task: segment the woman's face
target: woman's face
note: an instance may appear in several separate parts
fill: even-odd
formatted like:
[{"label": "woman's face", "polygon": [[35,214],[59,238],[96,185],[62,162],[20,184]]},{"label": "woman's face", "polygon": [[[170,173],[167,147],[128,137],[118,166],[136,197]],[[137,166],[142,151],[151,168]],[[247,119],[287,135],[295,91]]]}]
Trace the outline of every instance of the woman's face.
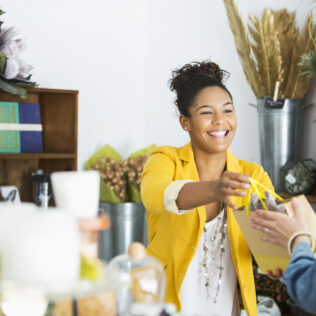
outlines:
[{"label": "woman's face", "polygon": [[190,117],[180,117],[180,121],[183,128],[190,133],[192,144],[200,149],[209,153],[219,153],[225,151],[230,145],[233,139],[237,125],[236,117],[232,101],[228,93],[220,87],[214,86],[212,87],[207,87],[200,91],[196,97],[193,105],[190,109]]}]

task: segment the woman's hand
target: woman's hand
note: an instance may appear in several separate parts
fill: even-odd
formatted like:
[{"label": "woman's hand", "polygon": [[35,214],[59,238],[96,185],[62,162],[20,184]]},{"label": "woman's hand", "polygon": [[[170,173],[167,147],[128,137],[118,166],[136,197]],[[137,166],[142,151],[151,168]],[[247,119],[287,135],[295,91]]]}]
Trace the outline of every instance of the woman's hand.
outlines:
[{"label": "woman's hand", "polygon": [[246,190],[250,188],[249,175],[237,173],[229,171],[225,171],[218,180],[203,181],[195,182],[189,182],[183,185],[183,186],[179,193],[178,197],[176,201],[179,210],[189,210],[202,205],[206,205],[213,202],[223,202],[232,208],[237,209],[238,207],[231,203],[230,196],[245,196],[246,192],[240,190]]},{"label": "woman's hand", "polygon": [[273,243],[282,247],[286,248],[290,237],[295,233],[299,231],[304,231],[308,230],[308,228],[301,210],[298,206],[297,200],[294,197],[292,200],[292,206],[294,215],[293,217],[277,212],[262,210],[256,210],[255,215],[250,217],[251,223],[251,227],[255,229],[260,230],[266,234],[260,237],[263,240],[267,242]]},{"label": "woman's hand", "polygon": [[225,171],[219,180],[210,181],[211,185],[211,193],[214,197],[214,201],[215,200],[223,202],[228,206],[235,209],[239,208],[231,202],[231,196],[245,196],[246,194],[245,190],[249,189],[250,187],[249,175],[237,173],[229,171]]}]

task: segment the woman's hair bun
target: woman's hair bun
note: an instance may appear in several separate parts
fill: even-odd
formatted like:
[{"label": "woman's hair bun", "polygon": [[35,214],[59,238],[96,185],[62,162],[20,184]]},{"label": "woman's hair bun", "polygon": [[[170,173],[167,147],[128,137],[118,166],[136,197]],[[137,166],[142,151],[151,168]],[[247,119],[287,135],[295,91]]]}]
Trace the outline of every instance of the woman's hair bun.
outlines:
[{"label": "woman's hair bun", "polygon": [[217,83],[222,84],[224,79],[226,79],[229,77],[229,73],[224,70],[220,69],[220,68],[217,64],[210,61],[203,61],[201,62],[195,62],[187,64],[180,68],[173,71],[172,73],[172,77],[170,81],[170,89],[173,91],[178,91],[188,85],[200,80],[209,80]]}]

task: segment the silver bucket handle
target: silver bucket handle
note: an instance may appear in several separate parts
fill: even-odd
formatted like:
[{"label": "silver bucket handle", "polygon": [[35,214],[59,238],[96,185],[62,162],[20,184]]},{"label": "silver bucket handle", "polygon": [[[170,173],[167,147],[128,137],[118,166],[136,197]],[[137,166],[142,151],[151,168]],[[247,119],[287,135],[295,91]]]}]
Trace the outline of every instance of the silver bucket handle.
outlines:
[{"label": "silver bucket handle", "polygon": [[301,107],[304,109],[308,107],[313,106],[315,105],[312,103],[308,104],[306,104]]}]

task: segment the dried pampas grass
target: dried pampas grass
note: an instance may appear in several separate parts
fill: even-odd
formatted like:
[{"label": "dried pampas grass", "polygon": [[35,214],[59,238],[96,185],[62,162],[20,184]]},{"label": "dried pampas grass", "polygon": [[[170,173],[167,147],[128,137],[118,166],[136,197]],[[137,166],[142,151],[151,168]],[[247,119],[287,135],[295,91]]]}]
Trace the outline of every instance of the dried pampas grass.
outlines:
[{"label": "dried pampas grass", "polygon": [[310,80],[310,78],[301,74],[307,69],[299,64],[301,56],[314,49],[314,44],[310,37],[311,32],[315,38],[316,28],[313,24],[312,17],[309,16],[302,31],[295,26],[295,13],[290,13],[285,9],[276,11],[269,9],[265,9],[260,19],[253,15],[248,16],[250,21],[246,30],[234,0],[223,0],[239,57],[248,82],[257,98],[262,98],[265,96],[272,96],[276,82],[280,81],[279,93],[279,97],[297,99],[303,98],[307,91]]}]

